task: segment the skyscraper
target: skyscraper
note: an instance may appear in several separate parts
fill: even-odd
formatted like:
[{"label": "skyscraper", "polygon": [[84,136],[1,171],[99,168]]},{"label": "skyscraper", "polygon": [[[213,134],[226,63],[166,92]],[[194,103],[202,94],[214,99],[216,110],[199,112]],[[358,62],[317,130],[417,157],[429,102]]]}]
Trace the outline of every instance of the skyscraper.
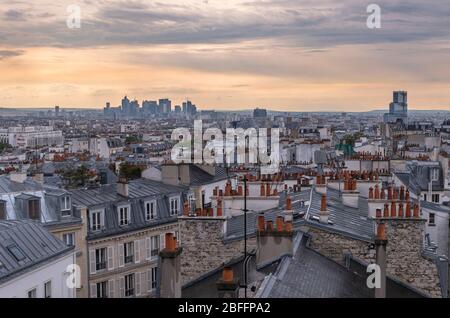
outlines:
[{"label": "skyscraper", "polygon": [[407,124],[407,113],[408,109],[407,98],[407,91],[393,91],[393,102],[389,106],[389,113],[384,113],[384,123],[395,123],[399,122],[403,124]]}]

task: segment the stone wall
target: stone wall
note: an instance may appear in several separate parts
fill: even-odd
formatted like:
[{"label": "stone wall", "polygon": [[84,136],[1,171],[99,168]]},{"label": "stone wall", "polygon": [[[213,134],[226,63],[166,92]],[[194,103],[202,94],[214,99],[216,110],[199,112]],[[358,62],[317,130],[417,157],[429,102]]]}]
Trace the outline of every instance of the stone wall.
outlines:
[{"label": "stone wall", "polygon": [[387,272],[392,275],[426,293],[433,297],[442,297],[439,281],[439,277],[436,265],[434,262],[422,257],[424,222],[423,220],[405,220],[385,219],[386,229],[386,235],[388,240],[387,249]]},{"label": "stone wall", "polygon": [[[388,240],[387,249],[387,273],[403,282],[408,284],[433,297],[442,297],[439,281],[439,277],[436,265],[434,262],[422,257],[424,221],[416,219],[382,219],[386,226],[386,235]],[[344,253],[350,253],[356,258],[367,263],[371,263],[375,262],[375,250],[369,248],[369,243],[364,241],[355,239],[344,235],[309,226],[305,226],[301,230],[311,235],[310,243],[310,247],[325,256],[332,259],[340,264],[344,264]]]},{"label": "stone wall", "polygon": [[344,258],[344,254],[350,254],[354,257],[369,263],[375,261],[375,249],[370,249],[369,247],[370,243],[364,241],[358,240],[335,233],[312,227],[301,229],[311,235],[310,243],[310,247],[325,256],[345,266]]},{"label": "stone wall", "polygon": [[[243,256],[244,248],[244,240],[238,240],[227,243],[224,243],[223,238],[224,219],[202,218],[179,218],[180,228],[180,233],[183,250],[181,257],[182,284],[185,284],[207,273],[220,267],[225,263],[233,259]],[[256,247],[256,237],[248,238],[248,250],[250,251]]]}]

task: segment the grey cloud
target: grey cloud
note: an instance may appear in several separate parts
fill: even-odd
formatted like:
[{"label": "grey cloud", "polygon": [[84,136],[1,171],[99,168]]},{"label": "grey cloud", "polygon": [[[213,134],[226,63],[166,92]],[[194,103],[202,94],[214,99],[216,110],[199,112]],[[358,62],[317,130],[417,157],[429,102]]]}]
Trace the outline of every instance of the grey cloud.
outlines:
[{"label": "grey cloud", "polygon": [[21,50],[0,50],[0,60],[2,60],[11,57],[19,56],[23,54],[23,51]]}]

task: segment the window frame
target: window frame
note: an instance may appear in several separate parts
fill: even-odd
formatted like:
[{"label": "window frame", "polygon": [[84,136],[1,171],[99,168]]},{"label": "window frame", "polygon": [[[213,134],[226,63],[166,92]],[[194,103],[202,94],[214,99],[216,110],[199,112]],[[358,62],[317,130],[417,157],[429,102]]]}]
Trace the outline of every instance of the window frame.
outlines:
[{"label": "window frame", "polygon": [[121,205],[120,207],[119,205],[117,209],[118,213],[118,218],[119,226],[126,226],[130,224],[131,218],[131,211],[130,205]]},{"label": "window frame", "polygon": [[150,237],[150,245],[151,255],[150,253],[151,260],[157,259],[159,255],[160,249],[160,235],[155,235]]},{"label": "window frame", "polygon": [[436,214],[431,212],[430,212],[428,216],[428,222],[429,226],[434,226],[436,225],[435,221],[436,223]]},{"label": "window frame", "polygon": [[28,210],[28,218],[34,220],[40,220],[41,214],[41,202],[40,198],[31,198],[27,200]]},{"label": "window frame", "polygon": [[[67,246],[75,246],[75,234],[76,236],[75,232],[72,232],[68,233],[64,233],[62,237],[63,241],[65,242]],[[67,241],[68,236],[69,237],[71,237],[72,244],[69,244]]]},{"label": "window frame", "polygon": [[[178,196],[172,196],[174,197],[170,197],[169,202],[169,212],[170,216],[174,216],[179,215],[180,209],[180,197]],[[173,202],[175,202],[176,203],[172,205]]]},{"label": "window frame", "polygon": [[157,287],[157,282],[158,268],[159,267],[155,266],[151,268],[151,290],[154,291]]},{"label": "window frame", "polygon": [[[99,298],[108,298],[108,281],[102,281],[96,283],[96,297]],[[100,287],[104,288],[104,290],[103,291]],[[101,295],[99,295],[100,293],[101,291]]]},{"label": "window frame", "polygon": [[[37,287],[34,287],[30,289],[27,292],[27,298],[31,299],[36,298],[37,298]],[[30,293],[31,293],[35,294],[33,296],[35,297],[30,297]]]},{"label": "window frame", "polygon": [[106,270],[107,266],[107,248],[105,247],[101,248],[99,248],[95,249],[95,267],[97,272]]},{"label": "window frame", "polygon": [[[144,202],[145,220],[147,221],[151,221],[156,219],[157,217],[157,201],[155,200],[149,200]],[[149,210],[148,208],[149,206]]]},{"label": "window frame", "polygon": [[[91,211],[90,212],[90,230],[94,232],[98,232],[102,230],[104,226],[103,221],[104,210],[93,210]],[[95,217],[93,216],[98,214],[98,224],[94,224]]]},{"label": "window frame", "polygon": [[61,210],[62,216],[70,216],[71,214],[71,199],[70,195],[65,195],[60,197]]},{"label": "window frame", "polygon": [[134,263],[134,241],[132,241],[124,243],[124,254],[123,252],[124,258],[124,264]]},{"label": "window frame", "polygon": [[[44,298],[52,298],[52,282],[53,281],[49,280],[45,282],[44,283]],[[49,290],[46,289],[49,287]]]},{"label": "window frame", "polygon": [[131,273],[127,275],[125,275],[124,280],[124,287],[125,297],[131,297],[135,295],[135,283],[136,285],[135,277],[135,273]]},{"label": "window frame", "polygon": [[7,214],[6,201],[2,200],[0,200],[0,220],[6,220],[7,218]]}]

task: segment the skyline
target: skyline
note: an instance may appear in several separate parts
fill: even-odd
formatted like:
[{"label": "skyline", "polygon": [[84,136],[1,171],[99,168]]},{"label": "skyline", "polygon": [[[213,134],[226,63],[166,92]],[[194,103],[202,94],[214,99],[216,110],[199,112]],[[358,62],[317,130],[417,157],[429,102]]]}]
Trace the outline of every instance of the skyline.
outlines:
[{"label": "skyline", "polygon": [[450,10],[444,0],[433,0],[431,5],[415,0],[406,4],[399,1],[377,1],[381,8],[382,29],[366,28],[366,3],[350,0],[337,5],[330,0],[310,1],[275,0],[265,1],[164,1],[76,1],[82,11],[81,29],[70,29],[66,27],[67,7],[73,1],[59,1],[55,4],[47,0],[40,0],[30,4],[15,0],[1,6],[0,13],[0,91],[0,107],[19,108],[60,106],[64,108],[102,108],[108,100],[115,107],[124,95],[141,100],[168,97],[178,103],[187,98],[195,102],[200,109],[232,110],[262,107],[272,110],[293,111],[365,111],[387,108],[394,90],[410,91],[409,109],[450,109],[450,93],[446,92],[450,82],[449,62],[450,36],[448,17]]}]

